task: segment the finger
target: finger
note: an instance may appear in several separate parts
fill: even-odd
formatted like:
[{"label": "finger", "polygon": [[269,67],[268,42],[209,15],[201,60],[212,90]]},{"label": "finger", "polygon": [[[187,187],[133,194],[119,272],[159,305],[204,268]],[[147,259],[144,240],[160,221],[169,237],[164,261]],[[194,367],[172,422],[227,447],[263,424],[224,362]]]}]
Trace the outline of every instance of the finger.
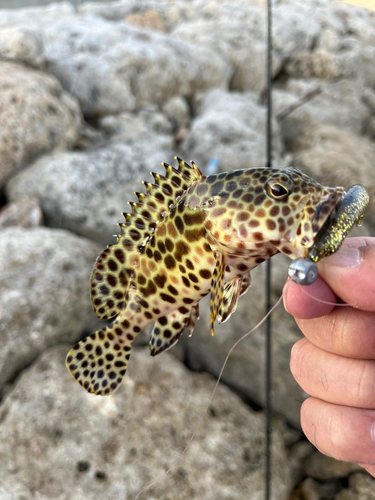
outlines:
[{"label": "finger", "polygon": [[298,285],[290,280],[285,284],[283,292],[284,308],[295,317],[307,319],[320,317],[328,314],[334,308],[337,301],[337,297],[323,280],[318,276],[317,280],[311,286],[304,286]]},{"label": "finger", "polygon": [[324,317],[307,320],[303,319],[296,319],[297,324],[307,338],[314,344],[323,349],[342,356],[364,359],[375,359],[375,313],[371,312],[358,310],[351,307],[337,307]]},{"label": "finger", "polygon": [[375,477],[375,465],[358,464],[361,465],[371,476]]},{"label": "finger", "polygon": [[327,258],[321,260],[319,264],[319,274],[336,295],[340,297],[344,302],[351,305],[356,308],[368,311],[375,311],[375,238],[352,238],[345,241],[343,247],[335,254]]},{"label": "finger", "polygon": [[372,437],[374,431],[375,411],[355,408],[331,404],[316,398],[310,398],[303,403],[301,410],[301,424],[304,432],[312,444],[314,444],[319,451],[338,460],[342,460],[350,462],[358,462],[362,464],[375,465],[375,443]]},{"label": "finger", "polygon": [[294,377],[303,390],[312,396],[331,403],[359,408],[375,409],[375,361],[351,359],[330,353],[317,347],[306,339],[302,339],[293,346],[291,356],[291,370]]}]

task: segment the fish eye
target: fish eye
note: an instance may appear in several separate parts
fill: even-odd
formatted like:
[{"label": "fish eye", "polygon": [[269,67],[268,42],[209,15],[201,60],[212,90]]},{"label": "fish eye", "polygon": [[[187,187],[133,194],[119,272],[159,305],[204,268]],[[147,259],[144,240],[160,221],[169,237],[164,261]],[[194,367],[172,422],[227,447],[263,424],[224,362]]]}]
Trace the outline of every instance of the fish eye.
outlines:
[{"label": "fish eye", "polygon": [[279,183],[270,181],[272,182],[267,182],[267,191],[270,196],[275,199],[280,200],[285,200],[289,195],[289,191],[286,187]]}]

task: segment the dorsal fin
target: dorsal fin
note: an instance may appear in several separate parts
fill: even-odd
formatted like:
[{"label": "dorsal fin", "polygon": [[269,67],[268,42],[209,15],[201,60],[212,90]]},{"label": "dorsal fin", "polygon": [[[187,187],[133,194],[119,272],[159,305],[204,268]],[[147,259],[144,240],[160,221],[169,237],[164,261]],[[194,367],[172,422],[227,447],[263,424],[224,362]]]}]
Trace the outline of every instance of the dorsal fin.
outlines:
[{"label": "dorsal fin", "polygon": [[177,202],[179,197],[196,181],[203,176],[193,161],[191,166],[179,158],[175,157],[178,162],[178,169],[173,168],[169,164],[163,163],[166,172],[165,176],[156,173],[152,173],[155,183],[144,182],[146,193],[135,193],[138,198],[138,202],[128,202],[133,210],[129,213],[123,213],[126,222],[119,224],[122,232],[118,235],[116,244],[108,246],[99,256],[92,273],[91,282],[92,303],[98,318],[109,319],[115,316],[125,307],[130,280],[134,277],[134,269],[138,262],[140,255],[144,253],[148,242],[151,238],[157,226],[169,212],[171,207]]}]

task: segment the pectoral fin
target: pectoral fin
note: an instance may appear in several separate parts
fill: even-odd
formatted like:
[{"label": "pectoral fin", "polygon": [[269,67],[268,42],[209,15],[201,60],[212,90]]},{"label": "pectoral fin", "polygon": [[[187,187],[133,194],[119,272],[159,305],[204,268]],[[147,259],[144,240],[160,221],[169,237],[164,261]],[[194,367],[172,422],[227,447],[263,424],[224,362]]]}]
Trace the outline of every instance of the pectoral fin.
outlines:
[{"label": "pectoral fin", "polygon": [[225,282],[224,283],[225,266],[225,262],[224,255],[217,251],[215,255],[216,259],[216,263],[214,271],[212,276],[211,287],[210,310],[210,321],[211,335],[214,335],[214,325],[215,321],[218,316],[219,310],[222,302]]},{"label": "pectoral fin", "polygon": [[251,278],[250,271],[249,271],[243,275],[242,278],[241,288],[240,292],[240,296],[244,295],[247,291],[251,285]]},{"label": "pectoral fin", "polygon": [[235,312],[240,294],[241,290],[242,280],[242,275],[233,279],[226,283],[224,290],[223,297],[220,307],[218,315],[218,319],[219,323],[223,323],[227,321],[234,312]]}]

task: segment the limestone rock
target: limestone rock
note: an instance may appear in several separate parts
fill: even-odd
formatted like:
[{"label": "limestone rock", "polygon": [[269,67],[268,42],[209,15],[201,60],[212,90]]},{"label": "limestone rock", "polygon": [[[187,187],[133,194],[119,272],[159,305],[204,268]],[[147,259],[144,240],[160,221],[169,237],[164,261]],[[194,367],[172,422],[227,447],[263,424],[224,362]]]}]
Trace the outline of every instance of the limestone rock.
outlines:
[{"label": "limestone rock", "polygon": [[[99,397],[86,393],[67,372],[64,361],[68,346],[60,346],[45,353],[29,370],[25,371],[0,408],[0,480],[2,487],[13,493],[20,486],[26,487],[30,496],[35,495],[43,500],[58,498],[62,500],[121,499],[133,499],[139,491],[152,481],[164,475],[166,471],[180,455],[195,430],[196,436],[188,451],[171,472],[142,495],[146,498],[173,500],[178,499],[222,500],[262,498],[264,493],[263,415],[252,411],[221,384],[210,406],[207,416],[199,427],[200,417],[206,406],[215,383],[209,375],[192,373],[167,352],[157,358],[151,358],[147,349],[134,349],[128,373],[118,391],[109,397]],[[280,432],[276,429],[273,435],[273,499],[286,500],[292,487],[290,480],[291,468]]]},{"label": "limestone rock", "polygon": [[358,464],[340,461],[315,451],[310,457],[308,457],[304,464],[304,470],[306,475],[318,480],[323,481],[345,477],[354,472],[359,470],[363,470]]},{"label": "limestone rock", "polygon": [[11,25],[20,25],[39,28],[46,26],[63,18],[71,17],[75,13],[75,9],[71,2],[56,2],[49,4],[51,5],[43,6],[30,7],[19,9],[0,9],[0,26]]},{"label": "limestone rock", "polygon": [[18,169],[42,153],[58,149],[65,149],[73,145],[76,140],[81,120],[81,114],[76,100],[63,91],[60,84],[55,78],[13,63],[5,62],[0,62],[0,117],[2,125],[0,135],[0,186]]},{"label": "limestone rock", "polygon": [[280,130],[283,139],[288,150],[292,151],[309,147],[314,143],[314,131],[322,125],[332,125],[352,133],[360,135],[364,129],[369,118],[369,110],[362,99],[362,93],[354,82],[347,80],[341,80],[337,82],[322,81],[315,79],[308,80],[289,80],[283,89],[274,90],[274,111],[277,116],[302,99],[314,89],[320,89],[320,93],[310,100],[304,103],[297,109],[293,111],[279,122]]},{"label": "limestone rock", "polygon": [[43,222],[43,214],[37,199],[22,198],[18,202],[9,204],[4,207],[0,210],[0,228],[15,226],[26,228],[41,226]]},{"label": "limestone rock", "polygon": [[[191,41],[223,55],[233,65],[233,74],[230,85],[232,90],[241,91],[261,91],[265,88],[266,80],[265,62],[266,58],[265,29],[265,18],[264,11],[257,9],[249,9],[247,19],[237,19],[229,16],[218,19],[200,19],[194,22],[180,24],[174,31],[174,35]],[[273,63],[273,75],[277,74],[281,67],[281,58],[274,52]]]},{"label": "limestone rock", "polygon": [[116,224],[125,221],[120,213],[130,211],[127,201],[135,200],[134,191],[143,191],[142,180],[151,181],[150,171],[165,172],[161,165],[161,161],[173,162],[172,152],[154,148],[151,144],[141,142],[137,144],[114,143],[88,152],[69,152],[50,155],[43,157],[11,180],[6,188],[12,202],[25,196],[37,198],[41,204],[47,225],[64,228],[97,241],[104,245],[115,243],[113,236],[120,231]]},{"label": "limestone rock", "polygon": [[150,29],[163,32],[167,32],[167,26],[163,20],[156,11],[152,10],[147,10],[146,12],[142,13],[131,14],[126,17],[125,21],[130,24],[133,24],[142,28]]},{"label": "limestone rock", "polygon": [[173,122],[177,124],[177,127],[188,127],[190,124],[190,111],[188,103],[185,99],[181,97],[175,96],[166,101],[163,106],[163,111],[169,118]]},{"label": "limestone rock", "polygon": [[61,21],[50,26],[46,35],[46,43],[45,55],[49,71],[59,79],[67,90],[78,98],[85,116],[94,117],[134,110],[156,102],[166,100],[175,95],[190,96],[196,92],[214,87],[227,88],[231,72],[229,64],[219,55],[209,50],[159,32],[141,29],[127,23],[113,23],[97,17],[84,16]]},{"label": "limestone rock", "polygon": [[292,164],[319,181],[323,182],[327,185],[341,185],[347,188],[354,184],[360,183],[364,185],[370,194],[370,204],[365,214],[365,220],[373,229],[375,225],[375,173],[374,169],[375,155],[375,147],[370,140],[336,128],[327,126],[317,128],[311,138],[312,146],[295,153],[293,157]]},{"label": "limestone rock", "polygon": [[[202,96],[195,109],[196,116],[192,123],[191,128],[182,144],[182,148],[185,154],[199,165],[205,166],[212,157],[218,158],[220,165],[220,170],[225,171],[235,169],[257,167],[264,167],[266,150],[265,139],[266,108],[259,104],[258,96],[255,92],[239,93],[214,90]],[[277,161],[281,153],[281,143],[279,138],[277,124],[274,124],[273,140],[274,154]]]},{"label": "limestone rock", "polygon": [[73,342],[79,337],[85,327],[94,319],[89,292],[89,280],[92,268],[100,247],[92,242],[77,237],[65,231],[42,228],[25,229],[17,228],[4,228],[0,232],[0,388],[31,362],[48,347],[69,340]]},{"label": "limestone rock", "polygon": [[359,473],[352,474],[349,478],[349,487],[342,490],[336,495],[335,500],[373,500],[374,496],[375,484],[375,479],[366,473]]},{"label": "limestone rock", "polygon": [[[136,113],[125,112],[115,115],[104,116],[98,120],[98,125],[112,143],[119,142],[133,145],[139,149],[140,145],[145,145],[148,149],[161,150],[174,150],[174,133],[177,124],[168,113],[163,113],[157,105],[150,105]],[[182,98],[175,97],[178,101]]]},{"label": "limestone rock", "polygon": [[[37,68],[42,68],[44,61],[44,49],[43,40],[40,31],[36,29],[20,25],[10,25],[0,26],[0,60],[5,60],[24,63],[25,64]],[[0,21],[1,19],[1,12],[0,14]]]}]

